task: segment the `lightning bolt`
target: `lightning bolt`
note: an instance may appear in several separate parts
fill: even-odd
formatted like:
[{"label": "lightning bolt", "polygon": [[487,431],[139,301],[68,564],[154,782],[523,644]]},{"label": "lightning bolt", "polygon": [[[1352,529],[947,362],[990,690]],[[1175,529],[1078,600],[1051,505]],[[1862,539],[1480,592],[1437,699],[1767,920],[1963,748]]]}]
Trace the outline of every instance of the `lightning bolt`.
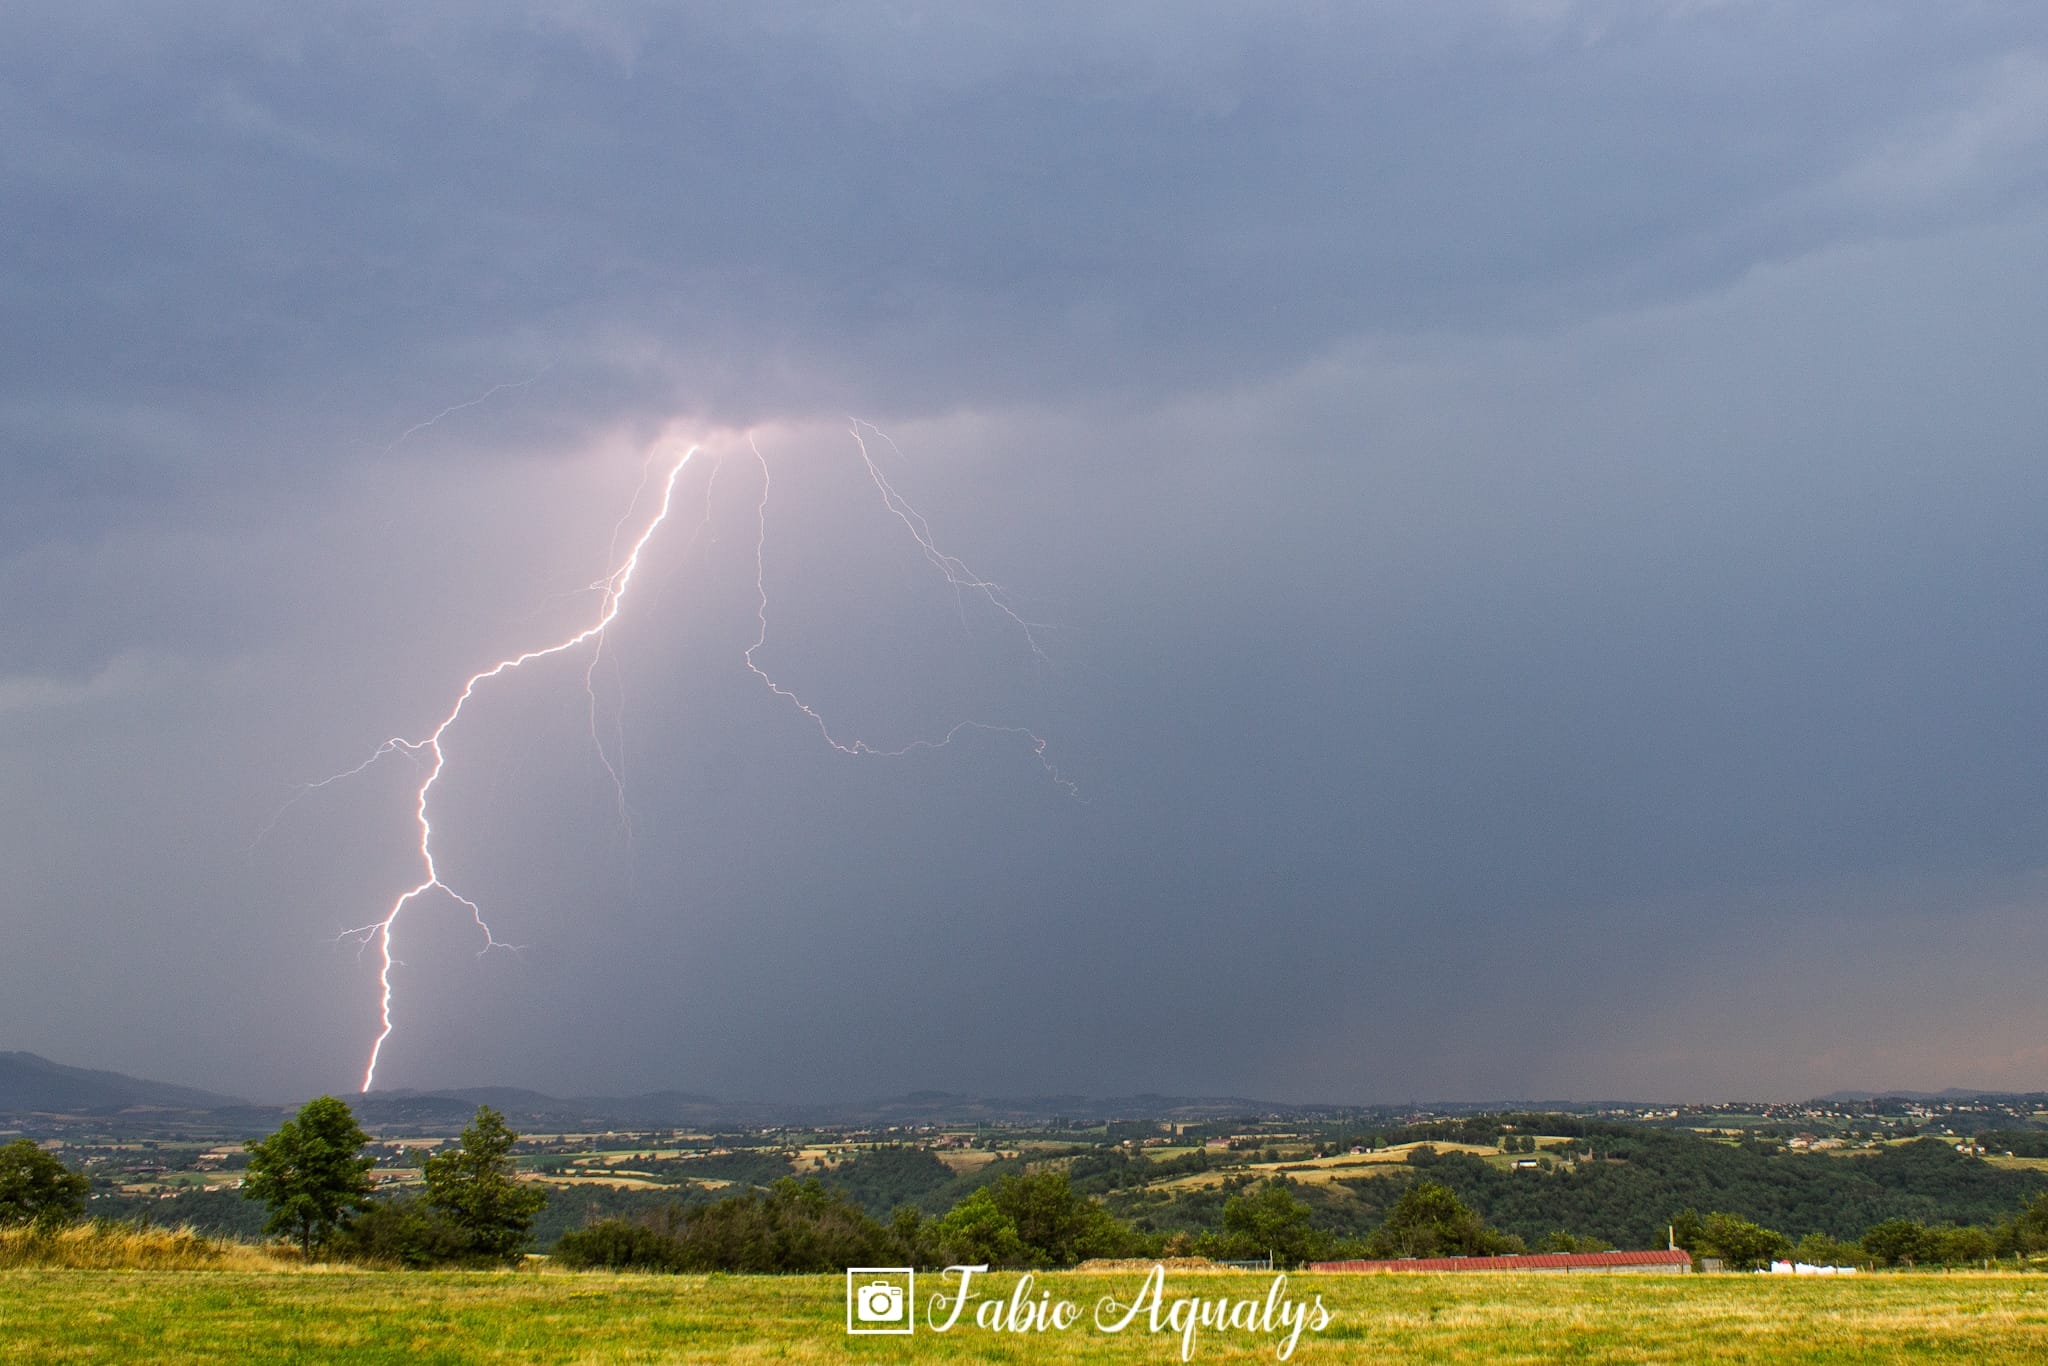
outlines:
[{"label": "lightning bolt", "polygon": [[894,440],[872,424],[849,418],[853,439],[868,473],[888,510],[905,526],[928,562],[938,569],[955,591],[956,600],[971,592],[979,594],[1018,628],[1034,656],[1042,665],[1052,663],[1038,641],[1037,631],[1048,629],[1047,624],[1028,621],[1012,608],[1005,588],[973,572],[963,561],[936,548],[928,521],[897,492],[874,459],[862,434],[863,427],[902,455]]},{"label": "lightning bolt", "polygon": [[[765,560],[768,509],[773,483],[769,464],[750,434],[747,443],[762,476],[756,511],[755,578],[757,601],[757,635],[743,653],[743,661],[769,692],[786,701],[812,724],[829,748],[848,756],[901,757],[917,751],[943,749],[964,732],[982,732],[1023,738],[1048,777],[1070,797],[1082,801],[1077,785],[1063,775],[1049,757],[1047,740],[1026,727],[978,721],[960,721],[938,737],[915,739],[897,748],[879,748],[858,737],[846,742],[835,735],[823,716],[794,691],[781,684],[759,664],[754,656],[766,645],[769,628]],[[897,494],[874,461],[860,432],[865,423],[853,420],[853,438],[870,475],[890,511],[906,526],[928,561],[941,571],[957,593],[976,590],[1019,627],[1035,656],[1046,661],[1030,624],[1012,610],[1000,586],[973,573],[964,563],[936,548],[926,519]]]},{"label": "lightning bolt", "polygon": [[[620,827],[630,840],[631,824],[622,769],[624,764],[623,703],[616,704],[613,715],[617,759],[608,751],[599,727],[599,701],[595,676],[604,656],[605,633],[598,631],[584,675],[584,690],[587,698],[589,731],[592,743],[612,785]],[[619,538],[639,505],[653,474],[654,458],[652,452],[643,464],[640,481],[627,507],[613,527],[607,549],[606,563],[616,563]],[[616,597],[623,585],[615,577],[590,584],[590,591],[602,593],[600,613],[616,614]],[[707,483],[705,515],[689,542],[692,548],[711,522],[710,487]],[[719,462],[714,456],[711,477],[714,482]],[[670,488],[676,472],[671,471]]]},{"label": "lightning bolt", "polygon": [[553,367],[551,360],[536,373],[521,381],[496,383],[477,397],[452,405],[404,430],[385,447],[383,453],[388,455],[409,438],[455,414],[481,405],[499,393],[526,388],[537,382]]},{"label": "lightning bolt", "polygon": [[481,684],[539,660],[573,651],[588,643],[600,640],[620,611],[635,576],[643,550],[670,515],[677,480],[699,448],[693,445],[672,463],[663,482],[660,505],[617,568],[598,585],[602,591],[600,611],[595,622],[567,638],[502,659],[468,678],[449,712],[423,740],[389,739],[356,769],[327,780],[321,785],[358,773],[389,753],[401,752],[416,759],[431,755],[426,774],[415,794],[415,816],[419,834],[418,850],[425,878],[399,896],[381,919],[345,932],[338,938],[355,940],[364,947],[375,945],[379,957],[380,1029],[372,1045],[360,1088],[364,1093],[371,1089],[382,1048],[393,1031],[392,1003],[393,933],[406,909],[427,893],[438,891],[468,910],[486,939],[479,955],[498,947],[515,948],[495,938],[478,904],[443,881],[433,854],[430,797],[447,764],[443,741]]},{"label": "lightning bolt", "polygon": [[[449,759],[443,743],[482,684],[534,662],[591,647],[582,677],[592,741],[612,784],[621,824],[631,834],[624,785],[622,721],[614,710],[616,758],[603,739],[596,675],[604,654],[607,630],[621,612],[647,546],[671,516],[678,480],[702,448],[693,445],[671,460],[660,482],[659,505],[621,558],[617,546],[655,478],[656,458],[650,454],[629,504],[613,528],[606,559],[617,567],[582,591],[598,595],[596,618],[573,635],[506,657],[468,677],[446,715],[422,738],[388,738],[357,766],[301,787],[258,834],[259,842],[294,802],[314,791],[359,775],[390,754],[403,754],[424,768],[413,802],[422,879],[398,896],[379,919],[337,934],[336,942],[355,942],[360,954],[375,947],[379,964],[379,1028],[368,1055],[360,1090],[371,1090],[383,1047],[394,1030],[393,999],[394,937],[403,915],[420,900],[436,892],[467,910],[484,939],[479,957],[497,948],[519,949],[496,937],[479,904],[443,879],[435,855],[430,801]],[[859,738],[841,740],[818,711],[768,673],[756,659],[769,637],[766,561],[768,510],[773,482],[768,461],[750,433],[747,446],[762,476],[755,520],[756,637],[742,652],[745,665],[770,693],[788,702],[834,751],[852,757],[901,757],[917,751],[943,749],[964,733],[981,732],[1021,739],[1056,786],[1078,801],[1079,789],[1051,762],[1046,739],[1026,727],[971,720],[959,722],[940,735],[884,749]],[[1036,633],[1047,628],[1018,614],[1002,586],[983,577],[937,545],[927,519],[898,492],[872,454],[863,431],[896,449],[894,441],[873,425],[852,419],[852,436],[869,477],[887,510],[904,526],[926,560],[948,581],[961,605],[969,594],[980,596],[1015,626],[1037,660],[1050,663]],[[712,523],[712,493],[722,466],[716,456],[705,489],[705,515],[690,544]],[[469,403],[457,405],[407,431],[414,432],[512,385],[501,385]]]}]

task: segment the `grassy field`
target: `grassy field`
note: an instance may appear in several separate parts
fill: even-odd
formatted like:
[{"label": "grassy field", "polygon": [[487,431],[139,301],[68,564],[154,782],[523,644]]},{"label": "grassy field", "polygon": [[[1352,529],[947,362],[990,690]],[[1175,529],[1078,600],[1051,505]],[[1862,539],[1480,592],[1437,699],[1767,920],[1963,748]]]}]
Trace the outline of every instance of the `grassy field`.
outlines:
[{"label": "grassy field", "polygon": [[[384,1273],[320,1270],[110,1271],[42,1269],[0,1271],[0,1359],[9,1362],[420,1362],[559,1363],[640,1362],[1178,1362],[1177,1335],[1102,1335],[1084,1327],[1098,1296],[1131,1297],[1143,1274],[1040,1276],[1038,1286],[1083,1305],[1083,1327],[1016,1338],[963,1324],[946,1336],[847,1338],[840,1277],[673,1277],[546,1273]],[[1294,1362],[1445,1363],[2030,1363],[2048,1360],[2048,1277],[2009,1275],[1883,1275],[1834,1280],[1757,1277],[1576,1277],[1495,1274],[1460,1276],[1290,1276],[1290,1293],[1320,1297],[1335,1317],[1324,1333],[1303,1335]],[[1194,1362],[1274,1362],[1272,1337],[1209,1330],[1195,1341]],[[1167,1295],[1263,1296],[1270,1279],[1260,1274],[1169,1273]],[[1016,1278],[989,1277],[989,1291],[1006,1295]]]},{"label": "grassy field", "polygon": [[[1364,1177],[1406,1173],[1413,1169],[1407,1165],[1414,1150],[1427,1146],[1440,1153],[1467,1153],[1496,1166],[1511,1167],[1519,1154],[1505,1154],[1490,1146],[1445,1141],[1430,1143],[1405,1143],[1362,1154],[1342,1154],[1326,1157],[1293,1157],[1271,1162],[1253,1161],[1239,1167],[1219,1168],[1155,1182],[1156,1190],[1191,1190],[1217,1187],[1248,1172],[1263,1175],[1284,1175],[1302,1184],[1315,1185]],[[1539,1145],[1551,1145],[1567,1141],[1562,1139],[1540,1139]]]},{"label": "grassy field", "polygon": [[2010,1170],[2048,1171],[2048,1158],[2014,1157],[2006,1157],[1999,1154],[1985,1158],[1990,1165]]}]

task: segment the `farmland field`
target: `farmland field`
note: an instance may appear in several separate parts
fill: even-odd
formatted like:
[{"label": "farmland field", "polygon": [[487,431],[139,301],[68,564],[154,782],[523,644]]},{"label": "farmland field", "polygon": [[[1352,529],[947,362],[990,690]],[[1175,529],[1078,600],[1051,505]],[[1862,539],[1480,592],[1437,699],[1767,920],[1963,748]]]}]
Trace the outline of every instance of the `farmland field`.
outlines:
[{"label": "farmland field", "polygon": [[[1009,1337],[964,1322],[944,1336],[847,1338],[840,1277],[659,1276],[546,1273],[391,1273],[316,1271],[124,1272],[35,1270],[0,1271],[0,1360],[11,1362],[343,1361],[348,1362],[1171,1362],[1181,1359],[1177,1334],[1095,1333],[1087,1318],[1101,1295],[1130,1299],[1143,1275],[1041,1274],[1036,1287],[1083,1306],[1082,1324],[1066,1331]],[[1660,1363],[2037,1362],[2048,1359],[2048,1277],[1998,1274],[1878,1275],[1832,1281],[1749,1276],[1575,1277],[1495,1274],[1462,1276],[1292,1276],[1289,1294],[1321,1297],[1334,1316],[1324,1333],[1303,1335],[1294,1362],[1655,1362]],[[1195,1341],[1194,1362],[1273,1362],[1275,1339],[1255,1333],[1207,1330]],[[1263,1273],[1168,1274],[1167,1295],[1264,1296],[1269,1280]],[[1017,1278],[993,1276],[988,1291],[1007,1295]]]},{"label": "farmland field", "polygon": [[1991,1166],[2011,1170],[2023,1170],[2048,1172],[2048,1158],[2030,1157],[2007,1157],[2000,1155],[1991,1155],[1984,1160]]}]

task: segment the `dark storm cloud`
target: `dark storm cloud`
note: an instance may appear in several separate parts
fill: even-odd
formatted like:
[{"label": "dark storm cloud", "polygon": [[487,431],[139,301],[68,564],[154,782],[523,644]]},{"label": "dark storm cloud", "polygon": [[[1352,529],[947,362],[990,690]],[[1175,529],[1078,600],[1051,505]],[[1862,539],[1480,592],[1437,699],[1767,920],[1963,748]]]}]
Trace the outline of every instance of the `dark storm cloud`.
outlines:
[{"label": "dark storm cloud", "polygon": [[[187,464],[256,392],[324,425],[436,410],[448,395],[556,365],[559,389],[598,413],[626,402],[753,415],[787,405],[920,407],[1100,387],[1137,392],[1277,369],[1346,334],[1525,321],[1696,287],[1844,233],[1886,233],[2039,191],[2034,178],[1981,166],[1953,206],[1940,141],[2039,88],[2039,69],[2010,56],[2025,20],[1983,10],[1933,23],[1912,7],[1271,7],[1257,11],[925,11],[899,6],[353,8],[318,19],[204,4],[139,13],[17,8],[5,23],[9,411],[28,452],[67,465],[72,487],[177,477],[166,454],[135,456],[132,413],[148,412]],[[2010,157],[1995,141],[1954,155]]]},{"label": "dark storm cloud", "polygon": [[[1917,963],[2023,1024],[2039,1014],[1997,943],[2023,935],[2043,845],[2043,393],[2048,29],[2030,5],[1499,3],[1452,5],[732,5],[10,7],[0,24],[0,795],[16,952],[0,968],[6,1045],[233,1089],[344,1085],[361,1060],[364,973],[321,941],[407,882],[402,771],[302,804],[251,852],[279,797],[422,717],[589,578],[647,442],[670,421],[760,426],[778,469],[767,664],[865,736],[906,738],[970,713],[1041,726],[1094,803],[1072,805],[1016,750],[982,735],[940,760],[846,766],[737,663],[755,630],[748,467],[731,465],[700,541],[669,547],[617,642],[637,840],[622,840],[579,713],[540,679],[483,701],[446,795],[451,864],[532,952],[477,961],[458,924],[420,924],[392,1082],[504,1080],[612,1090],[667,1083],[770,1096],[928,1086],[1364,1096],[2022,1082],[2039,1058],[2009,1048],[1979,1077],[1960,1046],[1884,1053],[1855,982],[1908,983]],[[1003,622],[959,613],[813,415],[885,417],[947,546],[1031,595],[1062,667],[1033,674]],[[1737,1016],[1738,1060],[1701,1043]],[[1501,1011],[1548,1023],[1504,1044]]]}]

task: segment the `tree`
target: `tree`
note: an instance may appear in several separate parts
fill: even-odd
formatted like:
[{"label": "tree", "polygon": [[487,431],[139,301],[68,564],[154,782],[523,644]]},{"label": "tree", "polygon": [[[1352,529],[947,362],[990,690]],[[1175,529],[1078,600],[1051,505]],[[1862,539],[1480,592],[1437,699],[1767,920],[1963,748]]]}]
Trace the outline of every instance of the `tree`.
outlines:
[{"label": "tree", "polygon": [[1406,1190],[1389,1213],[1384,1223],[1367,1241],[1370,1254],[1377,1257],[1483,1256],[1525,1250],[1521,1239],[1487,1228],[1479,1215],[1467,1206],[1448,1187],[1433,1181],[1423,1181]]},{"label": "tree", "polygon": [[368,1139],[344,1101],[324,1095],[306,1103],[294,1118],[265,1140],[249,1140],[244,1146],[251,1156],[243,1187],[244,1198],[265,1201],[271,1209],[264,1231],[293,1235],[306,1257],[326,1243],[350,1212],[367,1207],[370,1202],[368,1175],[373,1160],[359,1152]]},{"label": "tree", "polygon": [[2048,1250],[2048,1193],[2043,1193],[2001,1229],[1999,1237],[1999,1252],[2023,1255]]},{"label": "tree", "polygon": [[1280,1264],[1291,1266],[1323,1256],[1330,1250],[1331,1237],[1311,1224],[1311,1209],[1292,1194],[1285,1180],[1271,1180],[1252,1191],[1241,1192],[1227,1199],[1222,1212],[1223,1237],[1217,1249],[1232,1259],[1249,1259],[1271,1254]]},{"label": "tree", "polygon": [[1085,1259],[1135,1256],[1155,1249],[1154,1241],[1126,1225],[1093,1199],[1075,1190],[1067,1170],[1007,1175],[970,1193],[937,1220],[910,1223],[899,1210],[895,1237],[920,1260],[951,1264],[986,1263],[994,1267],[1067,1267]]},{"label": "tree", "polygon": [[1840,1266],[1855,1265],[1868,1260],[1863,1250],[1858,1244],[1837,1239],[1818,1231],[1808,1233],[1794,1246],[1790,1254],[1794,1261],[1816,1265],[1831,1265]]},{"label": "tree", "polygon": [[0,1147],[0,1226],[31,1223],[41,1232],[52,1231],[82,1214],[91,1182],[83,1175],[71,1170],[28,1138],[22,1138]]},{"label": "tree", "polygon": [[1783,1235],[1732,1214],[1718,1212],[1708,1214],[1702,1223],[1699,1242],[1693,1250],[1698,1254],[1720,1257],[1730,1270],[1753,1270],[1785,1254],[1791,1244]]},{"label": "tree", "polygon": [[1983,1228],[1949,1226],[1928,1229],[1930,1260],[1944,1265],[1965,1266],[1988,1262],[1997,1252],[1997,1240],[1992,1231]]},{"label": "tree", "polygon": [[915,1256],[927,1241],[930,1225],[922,1211],[912,1204],[906,1203],[898,1206],[892,1212],[888,1227],[891,1236],[908,1255]]},{"label": "tree", "polygon": [[1936,1249],[1929,1230],[1918,1221],[1903,1218],[1883,1221],[1867,1229],[1860,1240],[1863,1250],[1880,1266],[1911,1265],[1932,1260]]},{"label": "tree", "polygon": [[969,1194],[938,1220],[924,1226],[937,1257],[948,1264],[976,1265],[985,1264],[996,1268],[1031,1266],[1035,1254],[1020,1238],[1015,1221],[998,1207],[991,1191],[985,1186]]},{"label": "tree", "polygon": [[1062,1267],[1090,1258],[1132,1256],[1143,1250],[1142,1240],[1094,1200],[1074,1190],[1068,1173],[1061,1169],[1003,1177],[988,1189],[997,1208],[1014,1222],[1019,1237],[1031,1254],[1034,1265]]},{"label": "tree", "polygon": [[477,1258],[506,1263],[518,1261],[531,1238],[532,1219],[546,1203],[548,1193],[539,1186],[517,1182],[511,1151],[520,1136],[508,1128],[501,1114],[488,1106],[480,1106],[455,1148],[430,1156],[425,1163],[425,1201],[433,1209],[444,1215]]}]

